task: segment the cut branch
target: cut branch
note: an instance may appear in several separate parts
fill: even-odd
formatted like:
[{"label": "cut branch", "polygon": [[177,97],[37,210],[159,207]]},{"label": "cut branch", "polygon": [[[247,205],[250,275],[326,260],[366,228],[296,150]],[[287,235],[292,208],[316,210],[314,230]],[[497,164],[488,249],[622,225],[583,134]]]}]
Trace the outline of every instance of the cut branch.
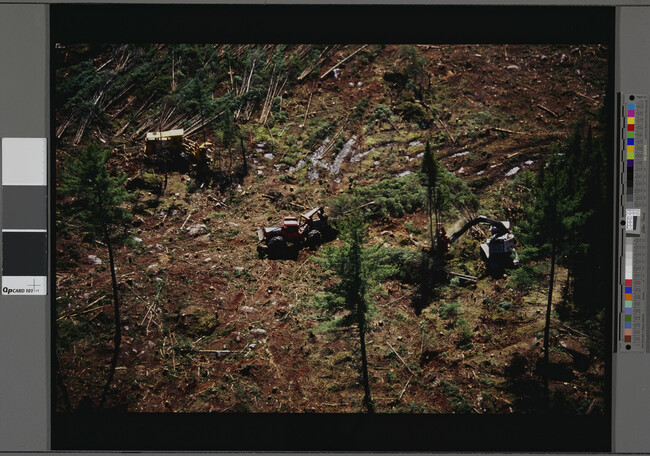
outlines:
[{"label": "cut branch", "polygon": [[304,126],[306,125],[306,121],[309,111],[313,94],[313,87],[312,90],[311,89],[310,94],[308,102],[307,109],[306,109],[302,125]]},{"label": "cut branch", "polygon": [[192,214],[193,213],[189,212],[188,215],[180,228],[181,232],[183,230],[187,222],[191,216]]},{"label": "cut branch", "polygon": [[494,131],[512,134],[527,135],[528,135],[528,133],[516,131],[511,130],[502,128],[494,127],[490,127],[490,129]]},{"label": "cut branch", "polygon": [[399,396],[397,400],[399,402],[402,398],[408,386],[414,375],[412,373],[411,375],[406,383]]},{"label": "cut branch", "polygon": [[558,117],[558,114],[546,107],[540,104],[537,104],[537,107],[552,115],[554,117]]},{"label": "cut branch", "polygon": [[413,372],[403,359],[399,354],[388,341],[387,343],[388,345],[391,349],[396,355],[401,362],[411,375],[415,375]]}]

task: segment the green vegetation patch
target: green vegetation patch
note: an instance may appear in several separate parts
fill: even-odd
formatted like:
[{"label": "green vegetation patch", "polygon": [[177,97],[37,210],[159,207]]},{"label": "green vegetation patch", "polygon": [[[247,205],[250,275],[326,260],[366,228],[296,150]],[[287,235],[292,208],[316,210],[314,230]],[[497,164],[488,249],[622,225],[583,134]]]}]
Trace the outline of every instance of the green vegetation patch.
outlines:
[{"label": "green vegetation patch", "polygon": [[342,213],[358,210],[362,205],[362,211],[367,218],[374,219],[384,219],[388,217],[401,217],[406,213],[412,213],[423,207],[425,199],[424,191],[417,174],[412,174],[402,177],[382,180],[367,186],[353,188],[352,194],[343,194],[336,197],[332,205]]},{"label": "green vegetation patch", "polygon": [[448,401],[451,407],[451,412],[459,414],[465,414],[472,413],[473,409],[470,402],[469,398],[462,393],[460,391],[459,387],[452,381],[442,380],[440,383],[441,392]]},{"label": "green vegetation patch", "polygon": [[438,313],[440,317],[444,319],[448,319],[453,318],[458,316],[462,313],[461,306],[459,302],[451,302],[443,304],[439,307]]}]

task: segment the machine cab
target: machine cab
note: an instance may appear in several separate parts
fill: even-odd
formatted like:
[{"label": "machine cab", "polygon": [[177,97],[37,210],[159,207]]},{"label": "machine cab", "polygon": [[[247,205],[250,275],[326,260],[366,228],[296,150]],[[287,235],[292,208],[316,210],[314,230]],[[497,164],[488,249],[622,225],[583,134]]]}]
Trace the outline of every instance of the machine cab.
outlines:
[{"label": "machine cab", "polygon": [[282,232],[284,237],[288,240],[293,241],[299,237],[299,223],[297,217],[285,217],[283,220]]}]

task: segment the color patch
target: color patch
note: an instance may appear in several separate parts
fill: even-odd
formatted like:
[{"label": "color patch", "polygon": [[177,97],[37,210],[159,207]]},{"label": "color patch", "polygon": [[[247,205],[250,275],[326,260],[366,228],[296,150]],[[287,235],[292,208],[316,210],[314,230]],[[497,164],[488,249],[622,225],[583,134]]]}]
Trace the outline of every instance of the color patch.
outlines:
[{"label": "color patch", "polygon": [[3,268],[2,270],[3,276],[47,276],[47,233],[43,232],[11,232],[3,231]]},{"label": "color patch", "polygon": [[627,127],[628,132],[633,132],[634,130],[634,124],[628,124]]},{"label": "color patch", "polygon": [[629,138],[634,138],[634,131],[628,131],[627,136]]},{"label": "color patch", "polygon": [[630,286],[626,286],[625,289],[625,293],[630,294],[632,293],[632,287]]},{"label": "color patch", "polygon": [[45,138],[2,138],[2,186],[17,185],[29,186],[32,185],[47,185],[47,143]]},{"label": "color patch", "polygon": [[631,124],[635,124],[635,118],[633,117],[628,117],[627,120],[627,124],[629,125]]},{"label": "color patch", "polygon": [[627,162],[627,167],[634,167],[634,160],[632,159],[628,159]]},{"label": "color patch", "polygon": [[3,229],[47,229],[47,186],[3,186],[2,201]]}]

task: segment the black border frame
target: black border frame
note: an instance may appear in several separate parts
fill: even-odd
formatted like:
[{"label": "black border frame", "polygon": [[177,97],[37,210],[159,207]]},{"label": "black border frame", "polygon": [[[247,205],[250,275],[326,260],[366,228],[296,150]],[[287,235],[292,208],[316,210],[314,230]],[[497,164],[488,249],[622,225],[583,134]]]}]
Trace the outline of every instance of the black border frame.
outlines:
[{"label": "black border frame", "polygon": [[[192,43],[214,42],[235,43],[369,43],[548,44],[606,44],[609,50],[609,76],[607,110],[613,126],[614,118],[615,9],[611,7],[483,6],[425,6],[189,5],[73,5],[54,4],[50,6],[50,50],[52,56],[55,43]],[[546,415],[521,415],[273,414],[119,413],[63,413],[55,411],[56,390],[54,370],[51,385],[51,447],[55,450],[297,451],[517,451],[609,452],[611,448],[611,362],[607,363],[606,395],[607,410],[604,416]],[[55,290],[52,294],[52,367],[56,367]],[[52,152],[56,151],[54,102],[50,105]],[[55,198],[51,198],[51,232],[55,237]],[[54,97],[54,68],[51,64],[50,97]],[[607,353],[611,353],[611,328],[607,326]],[[50,188],[56,188],[55,172],[50,172]],[[55,266],[55,244],[53,240],[50,255]],[[614,139],[611,133],[607,143],[614,152]],[[607,165],[614,176],[614,156]],[[608,308],[608,322],[612,317],[612,309]]]}]

